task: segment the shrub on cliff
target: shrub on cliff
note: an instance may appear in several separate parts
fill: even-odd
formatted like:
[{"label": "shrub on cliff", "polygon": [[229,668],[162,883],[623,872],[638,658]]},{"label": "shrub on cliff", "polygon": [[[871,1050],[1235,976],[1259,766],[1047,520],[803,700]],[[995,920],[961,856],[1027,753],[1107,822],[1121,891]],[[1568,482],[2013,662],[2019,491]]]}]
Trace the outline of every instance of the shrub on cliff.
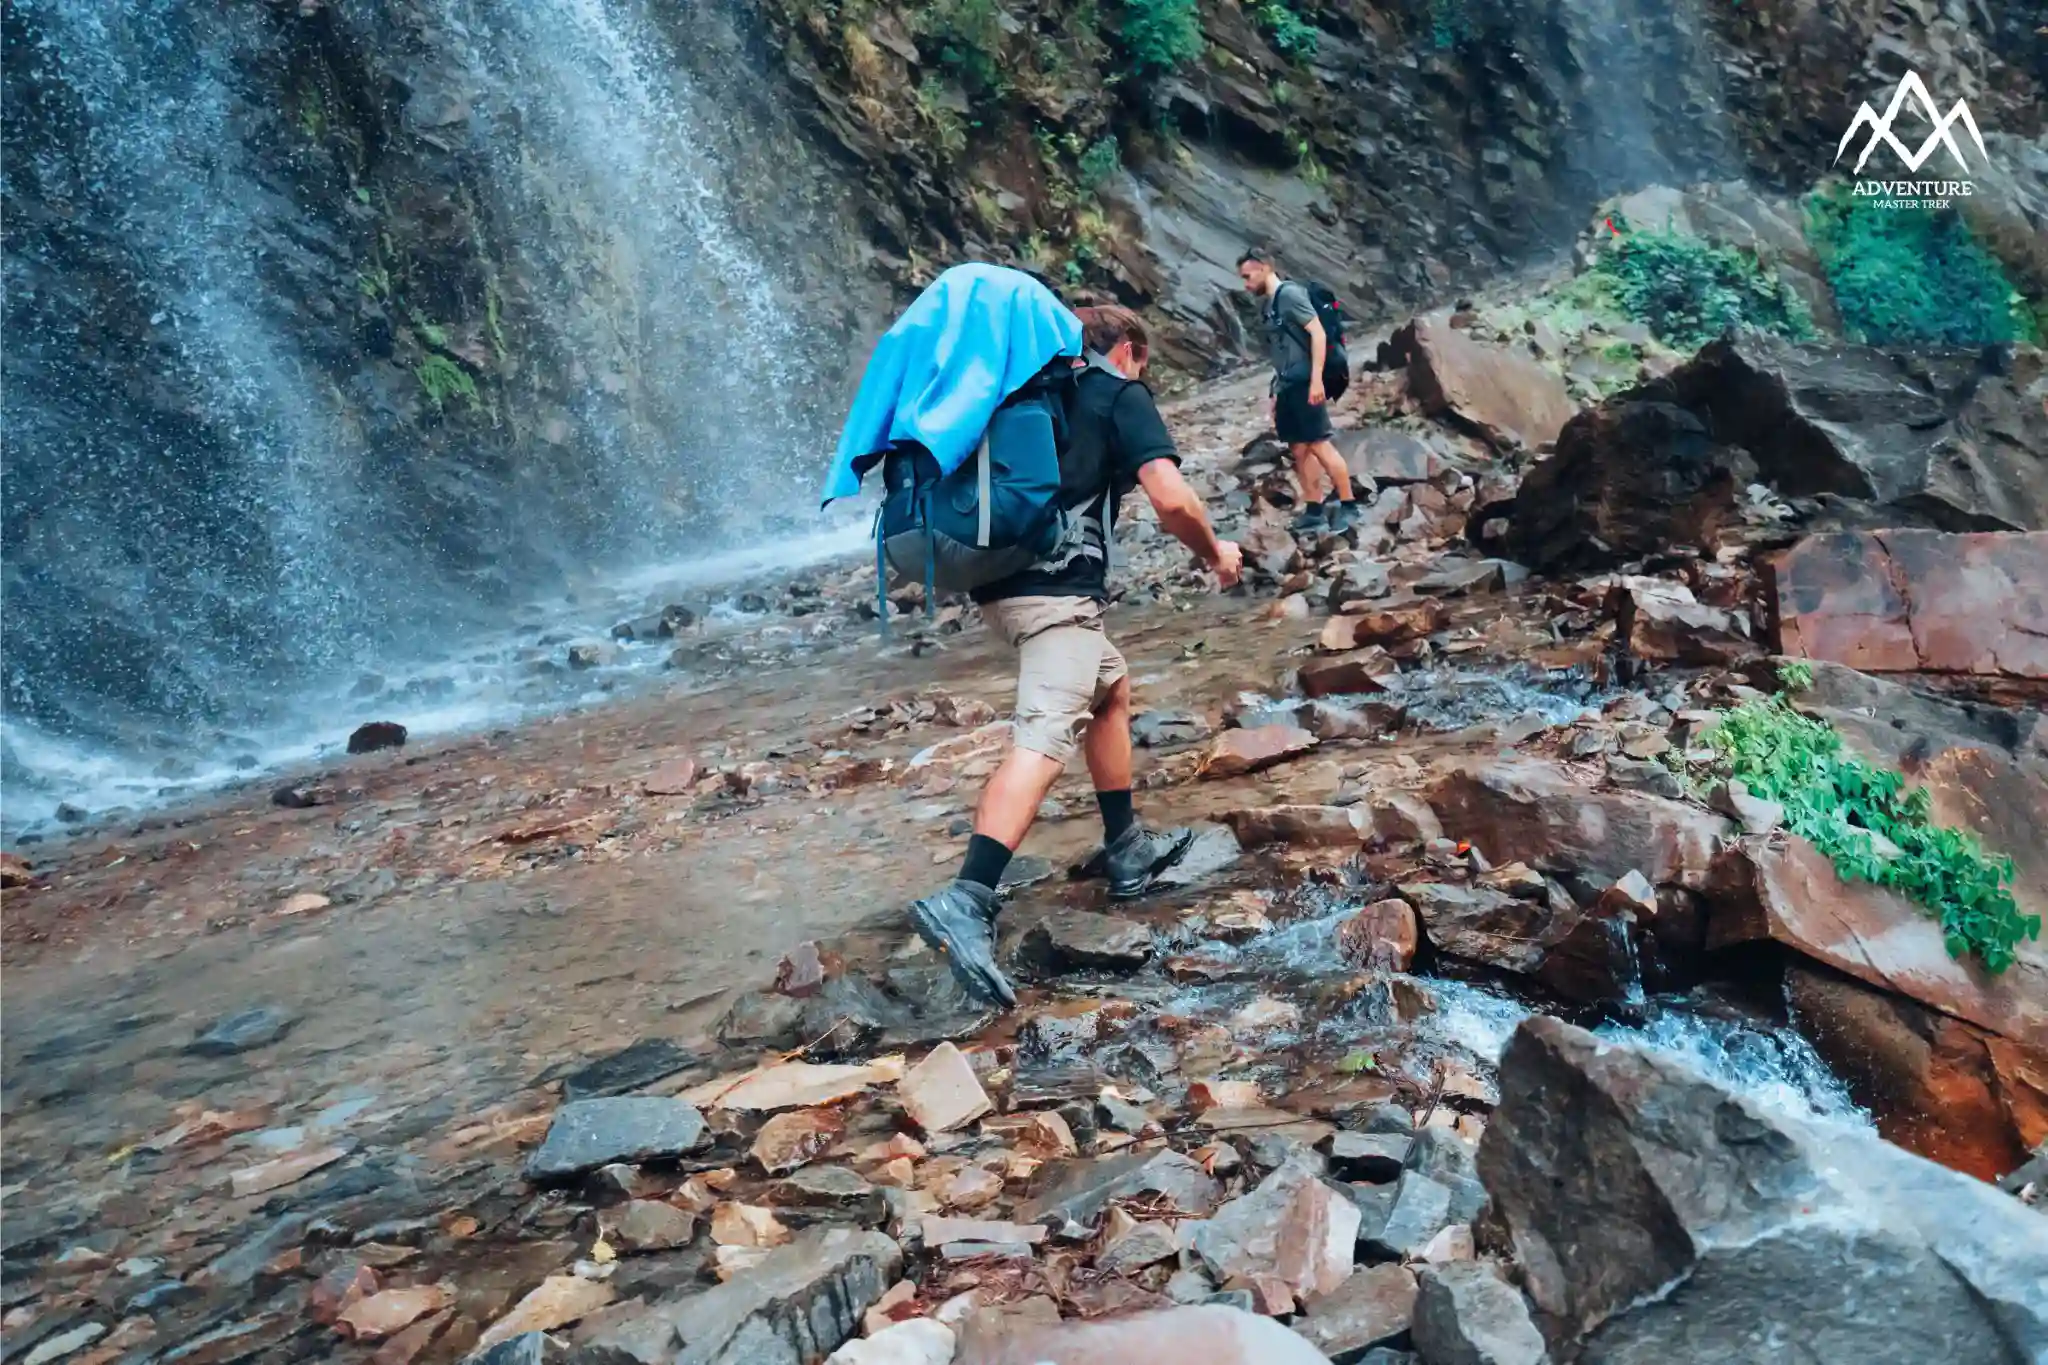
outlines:
[{"label": "shrub on cliff", "polygon": [[1118,34],[1129,56],[1142,71],[1166,72],[1201,56],[1205,42],[1196,0],[1124,0]]},{"label": "shrub on cliff", "polygon": [[1647,325],[1659,340],[1679,348],[1698,348],[1734,327],[1747,326],[1798,339],[1810,339],[1817,333],[1804,302],[1753,254],[1679,232],[1635,230],[1617,216],[1614,235],[1591,271],[1605,279],[1615,300],[1629,316]]},{"label": "shrub on cliff", "polygon": [[1807,237],[1819,253],[1848,334],[1855,340],[1881,345],[1904,343],[1978,345],[2040,339],[2034,315],[1995,259],[1976,239],[1959,213],[1952,210],[1882,207],[1839,186],[1815,192],[1807,201]]}]

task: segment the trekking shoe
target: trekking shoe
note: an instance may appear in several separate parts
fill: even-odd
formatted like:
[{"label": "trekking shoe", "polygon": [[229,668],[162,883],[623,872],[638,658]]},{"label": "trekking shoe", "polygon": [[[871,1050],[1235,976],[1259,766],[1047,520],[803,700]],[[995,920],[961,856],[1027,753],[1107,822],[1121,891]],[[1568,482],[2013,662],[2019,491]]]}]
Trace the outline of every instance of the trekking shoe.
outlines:
[{"label": "trekking shoe", "polygon": [[1156,875],[1178,861],[1194,840],[1192,829],[1180,828],[1164,831],[1153,831],[1135,823],[1116,840],[1102,849],[1102,865],[1110,884],[1109,897],[1114,901],[1135,898],[1149,889]]},{"label": "trekking shoe", "polygon": [[1290,525],[1290,530],[1297,535],[1315,535],[1329,531],[1334,500],[1309,503]]},{"label": "trekking shoe", "polygon": [[1011,1009],[1017,1004],[1016,992],[995,962],[996,892],[975,883],[956,880],[935,893],[913,903],[910,909],[911,922],[922,939],[946,958],[957,981],[971,998]]},{"label": "trekking shoe", "polygon": [[1328,515],[1328,530],[1334,533],[1341,533],[1357,523],[1363,515],[1363,510],[1356,500],[1347,502],[1332,501]]}]

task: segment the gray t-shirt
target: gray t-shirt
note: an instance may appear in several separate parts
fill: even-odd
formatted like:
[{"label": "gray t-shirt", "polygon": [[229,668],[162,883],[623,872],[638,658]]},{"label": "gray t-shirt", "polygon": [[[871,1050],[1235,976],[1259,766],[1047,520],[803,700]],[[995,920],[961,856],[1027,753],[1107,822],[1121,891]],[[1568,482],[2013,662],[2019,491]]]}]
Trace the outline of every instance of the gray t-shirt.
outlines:
[{"label": "gray t-shirt", "polygon": [[1310,342],[1305,325],[1317,317],[1306,286],[1295,281],[1284,281],[1262,306],[1262,321],[1267,333],[1270,360],[1275,372],[1274,389],[1308,382],[1312,373]]}]

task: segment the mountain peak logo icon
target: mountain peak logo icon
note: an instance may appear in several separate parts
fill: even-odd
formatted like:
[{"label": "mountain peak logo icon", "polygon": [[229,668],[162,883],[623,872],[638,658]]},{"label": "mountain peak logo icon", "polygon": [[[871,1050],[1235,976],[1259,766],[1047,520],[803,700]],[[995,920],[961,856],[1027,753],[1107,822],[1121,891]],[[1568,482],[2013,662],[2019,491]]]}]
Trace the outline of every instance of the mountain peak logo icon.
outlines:
[{"label": "mountain peak logo icon", "polygon": [[[1840,141],[1835,164],[1839,163],[1857,132],[1868,126],[1871,134],[1853,168],[1859,175],[1878,145],[1888,145],[1910,171],[1917,171],[1938,146],[1945,147],[1960,168],[1967,170],[1970,165],[1955,141],[1951,128],[1960,122],[1988,163],[1988,152],[1966,102],[1960,98],[1944,117],[1918,73],[1909,69],[1898,85],[1882,117],[1875,113],[1868,102],[1863,103]],[[1932,129],[1916,153],[1908,150],[1893,133],[1892,126],[1909,96],[1913,97]]]}]

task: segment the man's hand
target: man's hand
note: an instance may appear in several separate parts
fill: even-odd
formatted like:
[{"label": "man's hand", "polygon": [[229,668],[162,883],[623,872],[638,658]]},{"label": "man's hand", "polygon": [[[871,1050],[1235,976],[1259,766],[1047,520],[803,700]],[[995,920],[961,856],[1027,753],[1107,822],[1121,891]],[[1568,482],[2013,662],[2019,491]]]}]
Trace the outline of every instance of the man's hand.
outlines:
[{"label": "man's hand", "polygon": [[1324,404],[1327,396],[1323,380],[1319,377],[1309,380],[1307,392],[1307,401],[1312,406],[1320,406]]},{"label": "man's hand", "polygon": [[1242,549],[1237,543],[1220,539],[1217,543],[1217,555],[1208,567],[1217,575],[1219,591],[1226,591],[1234,586],[1242,579]]}]

